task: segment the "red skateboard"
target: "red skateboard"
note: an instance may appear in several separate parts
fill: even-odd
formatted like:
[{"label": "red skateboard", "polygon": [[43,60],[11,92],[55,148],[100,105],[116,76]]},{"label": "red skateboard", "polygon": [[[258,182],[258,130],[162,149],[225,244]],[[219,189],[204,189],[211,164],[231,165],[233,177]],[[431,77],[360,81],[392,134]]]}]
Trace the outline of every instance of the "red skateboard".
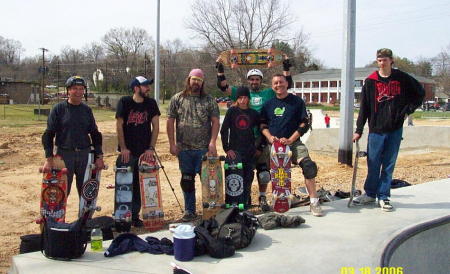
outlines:
[{"label": "red skateboard", "polygon": [[275,141],[272,145],[270,151],[270,172],[272,184],[272,206],[275,212],[284,213],[290,209],[291,201],[291,159],[292,153],[290,150],[289,146],[283,145],[279,141]]},{"label": "red skateboard", "polygon": [[65,220],[67,197],[67,169],[61,156],[53,156],[53,168],[50,170],[44,170],[40,167],[39,172],[43,174],[40,208],[41,217],[36,222],[42,224],[43,219],[51,218],[57,222],[63,223]]}]

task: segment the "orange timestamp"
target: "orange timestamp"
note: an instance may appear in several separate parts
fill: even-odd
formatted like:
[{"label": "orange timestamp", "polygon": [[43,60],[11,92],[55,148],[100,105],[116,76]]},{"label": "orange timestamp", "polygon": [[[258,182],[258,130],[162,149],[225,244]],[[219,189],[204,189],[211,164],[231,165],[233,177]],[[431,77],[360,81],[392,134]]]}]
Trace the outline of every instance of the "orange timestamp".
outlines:
[{"label": "orange timestamp", "polygon": [[380,274],[403,274],[403,267],[362,267],[358,268],[352,267],[341,267],[340,272],[340,274],[373,274],[371,273]]}]

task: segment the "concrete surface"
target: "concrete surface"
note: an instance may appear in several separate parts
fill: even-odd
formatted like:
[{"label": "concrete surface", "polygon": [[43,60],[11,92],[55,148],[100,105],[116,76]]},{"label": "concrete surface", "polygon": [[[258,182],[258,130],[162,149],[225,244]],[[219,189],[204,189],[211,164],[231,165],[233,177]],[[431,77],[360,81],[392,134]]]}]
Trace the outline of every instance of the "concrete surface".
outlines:
[{"label": "concrete surface", "polygon": [[[178,262],[179,265],[195,273],[340,273],[342,267],[353,268],[357,274],[360,267],[369,267],[375,274],[375,267],[379,266],[381,257],[386,246],[397,235],[407,228],[424,222],[450,215],[450,179],[443,180],[392,190],[392,201],[395,211],[387,213],[374,206],[357,207],[347,208],[347,199],[324,204],[323,207],[327,215],[321,218],[312,216],[307,207],[296,208],[289,211],[290,215],[300,214],[307,221],[298,228],[269,230],[259,229],[251,245],[244,249],[238,250],[233,257],[224,259],[215,259],[206,255],[194,258],[192,262]],[[13,257],[10,273],[130,273],[172,273],[170,263],[175,261],[173,256],[144,254],[134,252],[112,258],[105,258],[102,253],[96,253],[88,250],[82,258],[68,262],[47,259],[39,252],[18,255]],[[431,246],[428,250],[430,257],[444,255]],[[426,239],[428,245],[436,244],[436,241],[428,241],[442,234],[429,234]],[[157,237],[171,237],[170,232],[162,231],[151,235]],[[418,256],[412,248],[407,255],[413,259]],[[423,273],[439,273],[436,266]],[[410,273],[407,268],[403,273]]]}]

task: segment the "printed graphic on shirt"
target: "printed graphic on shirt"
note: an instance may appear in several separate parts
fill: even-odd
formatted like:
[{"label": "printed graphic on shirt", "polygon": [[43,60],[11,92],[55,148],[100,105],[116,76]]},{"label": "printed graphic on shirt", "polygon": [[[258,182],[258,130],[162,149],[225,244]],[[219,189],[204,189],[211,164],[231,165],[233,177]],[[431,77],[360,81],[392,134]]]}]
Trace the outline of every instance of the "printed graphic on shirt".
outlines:
[{"label": "printed graphic on shirt", "polygon": [[376,99],[378,103],[385,101],[391,100],[396,96],[400,94],[400,82],[398,81],[390,81],[389,83],[377,82],[376,83],[376,90],[378,95]]},{"label": "printed graphic on shirt", "polygon": [[258,106],[262,105],[263,101],[262,103],[262,97],[258,96],[255,96],[251,98],[251,100],[250,105],[253,106]]},{"label": "printed graphic on shirt", "polygon": [[128,115],[127,125],[132,124],[133,124],[136,126],[144,123],[147,122],[148,112],[146,111],[142,112],[131,110],[129,116]]},{"label": "printed graphic on shirt", "polygon": [[249,128],[250,122],[249,117],[246,115],[241,115],[243,114],[239,115],[238,115],[235,120],[235,127],[241,130],[245,130]]},{"label": "printed graphic on shirt", "polygon": [[278,107],[274,109],[274,115],[277,116],[283,116],[283,115],[285,111],[285,107],[282,108]]}]

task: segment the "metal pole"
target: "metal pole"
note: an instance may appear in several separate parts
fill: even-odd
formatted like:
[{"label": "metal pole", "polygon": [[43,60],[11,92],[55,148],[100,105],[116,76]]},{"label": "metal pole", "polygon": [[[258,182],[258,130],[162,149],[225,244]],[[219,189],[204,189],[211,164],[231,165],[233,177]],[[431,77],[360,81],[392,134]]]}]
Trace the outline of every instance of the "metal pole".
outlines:
[{"label": "metal pole", "polygon": [[341,74],[341,81],[342,85],[341,90],[340,113],[339,145],[338,156],[338,162],[352,166],[352,138],[354,118],[353,119],[354,105],[354,89],[355,45],[355,34],[356,12],[356,0],[344,0],[344,15],[343,58],[343,62]]},{"label": "metal pole", "polygon": [[38,108],[38,119],[36,120],[40,120],[41,110],[41,100],[43,104],[43,99],[45,80],[45,51],[48,51],[48,49],[43,48],[39,48],[42,50],[42,71],[41,88],[41,92],[39,97]]},{"label": "metal pole", "polygon": [[56,83],[57,89],[57,93],[56,98],[57,96],[57,102],[61,101],[60,100],[59,91],[59,83],[60,63],[58,59],[57,64],[57,79]]},{"label": "metal pole", "polygon": [[160,57],[159,53],[160,35],[160,0],[156,0],[157,4],[156,29],[156,35],[155,56],[155,99],[158,105],[159,105],[160,84]]}]

